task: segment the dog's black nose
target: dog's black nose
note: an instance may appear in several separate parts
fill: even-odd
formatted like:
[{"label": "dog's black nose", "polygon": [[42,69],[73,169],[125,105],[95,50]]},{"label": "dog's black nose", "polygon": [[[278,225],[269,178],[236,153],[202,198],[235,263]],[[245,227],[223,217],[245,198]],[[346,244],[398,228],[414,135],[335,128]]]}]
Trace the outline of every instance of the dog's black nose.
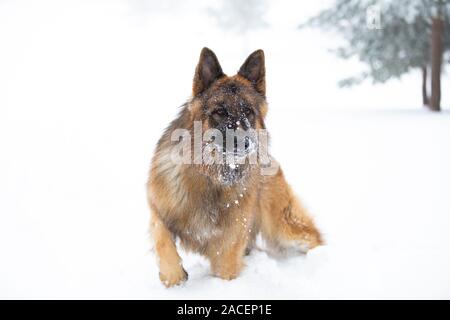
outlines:
[{"label": "dog's black nose", "polygon": [[233,151],[236,153],[247,153],[249,150],[251,145],[251,141],[250,137],[246,136],[244,137],[235,137],[234,140],[234,147]]},{"label": "dog's black nose", "polygon": [[239,147],[238,137],[235,137],[234,140],[234,150],[236,153]]},{"label": "dog's black nose", "polygon": [[[239,151],[237,150],[242,149],[242,145],[242,141],[238,141],[238,140],[242,138],[238,137],[235,137],[234,140],[234,151]],[[245,152],[246,151],[249,149],[250,145],[250,138],[247,136],[245,136],[243,143]]]},{"label": "dog's black nose", "polygon": [[249,151],[248,150],[250,146],[250,138],[246,136],[245,139],[245,151]]}]

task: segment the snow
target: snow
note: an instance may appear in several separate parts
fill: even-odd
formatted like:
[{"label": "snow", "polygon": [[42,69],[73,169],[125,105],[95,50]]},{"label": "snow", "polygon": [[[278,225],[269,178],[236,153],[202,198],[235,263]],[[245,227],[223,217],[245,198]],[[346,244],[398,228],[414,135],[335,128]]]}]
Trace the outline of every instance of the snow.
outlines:
[{"label": "snow", "polygon": [[[362,69],[356,62],[338,60],[325,50],[338,40],[313,30],[299,31],[294,27],[329,1],[318,1],[313,3],[271,2],[266,15],[267,27],[237,35],[223,31],[208,13],[206,2],[172,1],[46,1],[36,2],[0,1],[0,283],[0,298],[86,298],[188,299],[271,298],[450,298],[450,165],[450,117],[447,91],[443,90],[444,113],[430,113],[420,106],[420,74],[415,73],[382,86],[368,83],[349,89],[338,89],[335,82]],[[269,109],[267,124],[271,137],[271,151],[281,165],[290,183],[312,213],[325,236],[327,244],[302,255],[275,257],[258,242],[260,248],[245,258],[246,266],[238,280],[226,281],[213,277],[205,258],[180,251],[189,280],[182,286],[166,290],[159,280],[156,262],[147,233],[149,218],[145,190],[148,167],[156,141],[190,93],[192,76],[200,50],[205,44],[216,52],[225,72],[233,73],[254,49],[263,48],[266,54]],[[448,87],[449,81],[445,75],[442,88]]]}]

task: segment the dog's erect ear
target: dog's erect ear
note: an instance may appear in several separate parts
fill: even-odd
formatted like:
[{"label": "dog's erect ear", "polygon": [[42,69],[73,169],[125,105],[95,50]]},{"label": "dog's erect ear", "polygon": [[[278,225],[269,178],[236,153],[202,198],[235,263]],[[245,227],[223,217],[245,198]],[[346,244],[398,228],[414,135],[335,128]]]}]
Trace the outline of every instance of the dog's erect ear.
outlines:
[{"label": "dog's erect ear", "polygon": [[254,52],[249,56],[241,67],[238,73],[241,76],[249,80],[253,85],[258,92],[265,96],[266,89],[265,78],[265,62],[264,51],[260,49]]},{"label": "dog's erect ear", "polygon": [[213,51],[206,47],[201,50],[200,57],[195,73],[193,84],[193,95],[195,96],[201,93],[205,90],[216,80],[225,75],[224,74],[217,58]]}]

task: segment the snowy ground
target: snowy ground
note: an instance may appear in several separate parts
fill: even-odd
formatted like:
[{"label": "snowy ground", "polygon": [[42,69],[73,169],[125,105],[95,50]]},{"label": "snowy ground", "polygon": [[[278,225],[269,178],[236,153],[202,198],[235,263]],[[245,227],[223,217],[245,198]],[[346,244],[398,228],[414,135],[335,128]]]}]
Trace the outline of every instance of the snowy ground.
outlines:
[{"label": "snowy ground", "polygon": [[[357,63],[337,60],[325,50],[336,40],[315,31],[297,31],[294,26],[329,0],[293,8],[293,2],[283,1],[270,5],[267,14],[268,28],[238,36],[217,27],[205,8],[207,1],[192,3],[169,1],[169,5],[137,1],[58,1],[26,2],[0,1],[0,298],[137,298],[141,299],[204,298],[450,298],[450,113],[433,114],[420,107],[420,76],[414,73],[384,86],[363,85],[349,90],[336,89],[336,81],[361,69]],[[277,260],[258,250],[245,259],[247,266],[239,279],[227,282],[211,276],[207,262],[198,256],[182,254],[190,280],[183,286],[167,290],[159,282],[155,260],[147,236],[148,214],[144,188],[151,153],[161,132],[190,93],[191,79],[200,49],[205,45],[215,50],[226,72],[233,73],[253,49],[262,48],[266,51],[270,110],[267,124],[272,136],[272,152],[281,163],[288,179],[315,217],[328,243],[303,256]],[[444,78],[443,103],[448,110],[449,102],[445,89],[449,84],[448,77]]]}]

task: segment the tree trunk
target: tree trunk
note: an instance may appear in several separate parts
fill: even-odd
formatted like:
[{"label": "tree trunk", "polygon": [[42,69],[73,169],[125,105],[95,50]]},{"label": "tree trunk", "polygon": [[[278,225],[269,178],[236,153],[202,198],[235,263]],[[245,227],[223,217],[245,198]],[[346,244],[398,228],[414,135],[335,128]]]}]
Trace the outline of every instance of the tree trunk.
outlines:
[{"label": "tree trunk", "polygon": [[423,105],[429,107],[429,99],[427,91],[427,68],[428,67],[424,66],[422,68],[422,91]]},{"label": "tree trunk", "polygon": [[442,44],[443,24],[443,20],[438,16],[432,19],[431,51],[431,97],[430,106],[431,110],[436,111],[440,111],[441,87],[440,79],[441,77],[441,70],[443,50]]}]

